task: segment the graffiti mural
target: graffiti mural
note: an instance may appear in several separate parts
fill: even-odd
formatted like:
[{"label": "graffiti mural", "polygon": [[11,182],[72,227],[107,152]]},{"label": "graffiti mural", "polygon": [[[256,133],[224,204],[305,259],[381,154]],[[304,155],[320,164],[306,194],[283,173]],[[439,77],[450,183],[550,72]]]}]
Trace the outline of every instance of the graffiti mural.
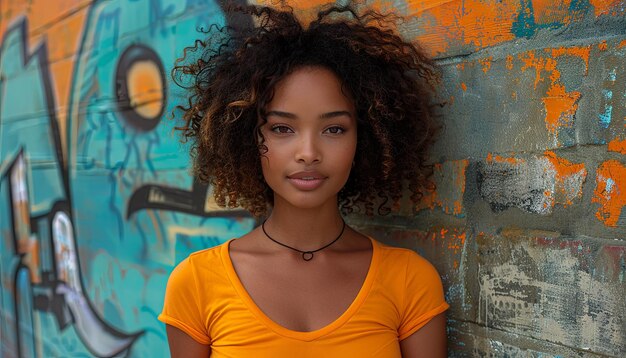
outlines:
[{"label": "graffiti mural", "polygon": [[[212,24],[223,26],[234,20],[224,15],[223,4],[213,1],[120,0],[91,2],[85,12],[81,32],[76,34],[78,47],[72,62],[71,80],[65,103],[58,99],[51,68],[54,64],[45,38],[32,44],[28,16],[18,16],[4,29],[0,50],[0,128],[1,142],[0,193],[2,245],[0,256],[0,329],[2,357],[96,356],[160,356],[168,350],[163,326],[156,318],[161,307],[165,285],[171,269],[192,251],[212,246],[249,231],[256,222],[242,210],[221,210],[212,202],[209,187],[194,180],[189,174],[188,148],[179,142],[173,129],[176,123],[167,119],[180,96],[169,77],[169,69],[185,47],[201,36],[197,29],[207,29]],[[246,19],[237,19],[244,27]]]}]

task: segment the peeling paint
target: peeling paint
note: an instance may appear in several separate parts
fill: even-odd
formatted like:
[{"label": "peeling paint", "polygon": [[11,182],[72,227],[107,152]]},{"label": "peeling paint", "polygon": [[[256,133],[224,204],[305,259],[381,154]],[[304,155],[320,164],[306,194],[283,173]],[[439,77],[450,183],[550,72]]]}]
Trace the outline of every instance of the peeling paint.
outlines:
[{"label": "peeling paint", "polygon": [[582,197],[582,190],[587,174],[583,163],[575,164],[557,156],[554,152],[546,151],[542,157],[531,157],[526,159],[489,154],[484,164],[479,167],[479,191],[484,200],[488,201],[494,211],[501,211],[511,207],[517,207],[529,212],[546,215],[551,213],[555,204],[560,204],[566,207],[572,205],[574,201]]},{"label": "peeling paint", "polygon": [[550,214],[554,203],[553,195],[546,195],[546,191],[552,193],[554,186],[554,170],[550,168],[550,163],[547,159],[534,157],[528,159],[506,158],[490,155],[485,162],[479,165],[479,174],[478,178],[479,192],[483,199],[488,202],[494,212],[499,212],[512,207],[517,207],[528,212],[544,215]]},{"label": "peeling paint", "polygon": [[506,60],[506,67],[508,70],[512,70],[513,68],[513,56],[511,55],[507,55]]},{"label": "peeling paint", "polygon": [[601,204],[596,213],[596,217],[610,227],[617,227],[620,216],[623,208],[626,203],[626,167],[620,162],[616,160],[609,160],[602,163],[597,170],[596,185],[592,202]]},{"label": "peeling paint", "polygon": [[606,40],[603,41],[598,44],[598,49],[601,51],[606,51],[608,49],[608,45],[606,41]]},{"label": "peeling paint", "polygon": [[535,90],[541,79],[541,72],[545,70],[551,72],[556,70],[556,62],[554,59],[550,58],[537,57],[535,51],[528,51],[528,52],[518,55],[518,57],[522,62],[521,71],[523,72],[528,69],[533,68],[535,71],[535,82],[534,80]]},{"label": "peeling paint", "polygon": [[446,214],[460,216],[464,216],[463,197],[465,191],[466,169],[469,164],[469,160],[459,160],[435,164],[434,167],[433,179],[436,185],[436,189],[424,196],[415,209],[420,210],[427,208],[432,210],[439,206]]},{"label": "peeling paint", "polygon": [[622,283],[626,283],[626,246],[608,245],[610,246],[604,246],[602,252],[605,257],[602,258],[600,267],[604,270],[600,274]]},{"label": "peeling paint", "polygon": [[489,163],[497,162],[498,163],[507,163],[513,165],[517,165],[521,164],[525,162],[523,159],[512,157],[504,157],[499,155],[495,155],[495,156],[491,153],[490,152],[485,160]]},{"label": "peeling paint", "polygon": [[[467,0],[462,3],[458,1],[437,1],[433,3],[415,0],[407,2],[409,10],[409,16],[428,16],[434,18],[436,26],[432,28],[444,30],[445,37],[459,41],[466,45],[470,45],[476,48],[483,48],[515,39],[515,35],[511,31],[515,18],[519,11],[520,5],[518,0],[505,0],[493,3],[477,0]],[[427,41],[434,49],[434,53],[444,53],[447,49],[446,41]],[[433,39],[437,34],[428,34]],[[418,36],[418,41],[425,38],[422,36]]]},{"label": "peeling paint", "polygon": [[614,139],[608,143],[608,151],[613,152],[617,152],[622,154],[626,154],[626,140],[624,140]]},{"label": "peeling paint", "polygon": [[624,5],[624,0],[589,0],[589,2],[594,8],[594,13],[597,18],[604,15],[612,15],[618,13],[618,8],[617,10],[618,5]]},{"label": "peeling paint", "polygon": [[[578,102],[581,97],[581,93],[576,91],[567,92],[565,86],[560,83],[561,74],[557,67],[557,61],[553,58],[537,57],[535,51],[530,51],[519,56],[523,64],[520,70],[524,71],[531,68],[535,68],[535,89],[542,79],[541,75],[542,71],[546,71],[550,73],[550,79],[551,83],[546,95],[541,99],[544,105],[546,129],[555,137],[560,127],[572,127],[574,116],[578,108]],[[588,71],[589,49],[584,47],[562,48],[551,49],[545,50],[551,52],[554,57],[557,57],[566,55],[580,57],[585,63],[586,72]]]},{"label": "peeling paint", "polygon": [[561,203],[565,207],[573,204],[573,200],[582,197],[582,190],[584,182],[587,176],[587,171],[583,163],[575,164],[570,162],[563,158],[558,157],[553,151],[546,151],[545,154],[548,159],[551,163],[556,173],[554,192],[556,197],[554,202]]},{"label": "peeling paint", "polygon": [[482,66],[482,70],[485,74],[486,73],[491,69],[491,67],[493,59],[490,55],[490,57],[483,58],[478,60],[479,64]]},{"label": "peeling paint", "polygon": [[[583,347],[587,350],[611,356],[622,356],[626,342],[623,328],[626,323],[622,314],[625,304],[623,292],[626,288],[616,275],[624,268],[614,266],[614,262],[621,262],[625,246],[607,250],[615,253],[606,253],[607,249],[599,250],[593,241],[539,236],[527,237],[518,230],[503,230],[501,237],[479,237],[479,282],[480,288],[478,318],[486,326],[570,346]],[[611,260],[610,268],[603,268],[601,257],[614,254],[616,258]]]},{"label": "peeling paint", "polygon": [[551,133],[556,134],[557,130],[562,127],[571,127],[573,124],[573,119],[578,107],[578,102],[581,96],[581,92],[566,92],[565,86],[559,84],[555,84],[547,91],[547,96],[542,99],[545,107],[546,115],[545,119],[546,125],[546,129]]},{"label": "peeling paint", "polygon": [[589,74],[588,73],[589,67],[589,59],[591,51],[591,46],[575,47],[562,47],[550,49],[546,49],[546,52],[549,52],[554,58],[562,56],[573,56],[578,57],[584,61],[585,65],[585,75]]},{"label": "peeling paint", "polygon": [[534,17],[536,22],[544,24],[551,24],[557,19],[567,19],[571,16],[570,12],[571,0],[531,0]]}]

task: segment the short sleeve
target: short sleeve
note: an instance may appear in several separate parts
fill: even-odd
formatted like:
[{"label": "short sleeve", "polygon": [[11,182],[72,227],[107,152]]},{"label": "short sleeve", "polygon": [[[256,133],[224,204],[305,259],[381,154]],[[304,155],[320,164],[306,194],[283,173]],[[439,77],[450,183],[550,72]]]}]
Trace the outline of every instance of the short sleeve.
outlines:
[{"label": "short sleeve", "polygon": [[403,303],[401,306],[402,312],[400,325],[398,329],[398,339],[401,340],[408,337],[415,332],[424,326],[434,317],[448,309],[449,305],[445,302],[441,280],[439,275],[435,268],[426,260],[414,252],[407,252],[407,259],[405,281],[405,291],[402,297]]},{"label": "short sleeve", "polygon": [[205,319],[201,313],[202,312],[199,299],[195,271],[189,257],[177,265],[170,275],[167,285],[165,294],[164,305],[162,312],[158,317],[159,320],[167,324],[175,327],[183,331],[199,343],[207,345],[211,343],[205,324]]}]

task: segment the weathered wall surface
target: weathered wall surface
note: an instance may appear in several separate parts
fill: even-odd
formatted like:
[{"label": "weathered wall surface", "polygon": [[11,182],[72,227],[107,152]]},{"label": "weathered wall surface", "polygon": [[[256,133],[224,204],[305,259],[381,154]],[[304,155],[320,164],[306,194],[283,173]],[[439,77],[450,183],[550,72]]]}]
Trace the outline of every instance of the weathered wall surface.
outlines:
[{"label": "weathered wall surface", "polygon": [[364,218],[356,218],[362,228],[392,244],[409,247],[429,258],[440,269],[451,308],[448,315],[451,354],[455,356],[626,356],[626,219],[625,206],[626,144],[626,1],[527,0],[479,1],[396,1],[393,5],[381,2],[381,8],[395,7],[410,18],[404,30],[437,57],[443,72],[442,99],[448,104],[441,110],[445,127],[433,155],[437,188],[416,208],[407,206],[391,219],[379,219],[373,224]]},{"label": "weathered wall surface", "polygon": [[[404,205],[398,213],[373,220],[354,215],[350,223],[388,243],[412,248],[431,260],[441,272],[449,304],[450,353],[454,356],[626,356],[626,214],[622,214],[626,196],[626,0],[397,0],[369,2],[382,10],[394,9],[408,18],[400,30],[406,37],[418,40],[440,63],[444,76],[440,93],[445,126],[434,152],[436,191],[427,195],[419,206]],[[212,204],[208,190],[188,176],[188,156],[172,131],[174,123],[164,117],[178,101],[178,92],[167,76],[175,58],[197,37],[196,28],[228,23],[220,2],[207,0],[0,1],[0,356],[109,356],[126,352],[135,357],[166,356],[167,346],[163,325],[156,321],[169,271],[189,252],[216,244],[251,229],[256,223],[242,211],[221,211]],[[291,2],[305,17],[328,0]]]}]

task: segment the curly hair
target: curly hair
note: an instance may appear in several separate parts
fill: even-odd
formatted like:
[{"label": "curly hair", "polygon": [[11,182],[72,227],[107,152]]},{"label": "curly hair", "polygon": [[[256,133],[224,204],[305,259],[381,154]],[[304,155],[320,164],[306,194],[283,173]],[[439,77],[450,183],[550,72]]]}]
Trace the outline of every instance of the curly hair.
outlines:
[{"label": "curly hair", "polygon": [[273,202],[273,192],[265,182],[262,174],[260,158],[267,150],[260,128],[266,121],[264,109],[271,102],[276,84],[298,68],[319,66],[328,69],[336,75],[353,100],[357,115],[357,148],[354,164],[347,182],[338,195],[340,209],[345,213],[364,208],[367,215],[373,215],[376,204],[380,215],[398,207],[405,189],[409,190],[415,204],[432,185],[429,179],[433,167],[425,163],[438,126],[434,119],[432,100],[439,73],[433,63],[416,44],[403,40],[394,29],[399,17],[394,15],[384,15],[371,9],[362,11],[350,5],[325,7],[305,28],[289,7],[240,6],[229,10],[252,17],[255,25],[244,28],[214,26],[204,33],[209,35],[207,40],[196,40],[194,46],[186,48],[182,58],[178,59],[172,73],[175,82],[188,91],[187,105],[175,107],[183,112],[183,125],[176,128],[182,130],[183,141],[192,141],[193,172],[201,181],[212,184],[216,203],[224,207],[243,207],[256,216],[265,215]]}]

